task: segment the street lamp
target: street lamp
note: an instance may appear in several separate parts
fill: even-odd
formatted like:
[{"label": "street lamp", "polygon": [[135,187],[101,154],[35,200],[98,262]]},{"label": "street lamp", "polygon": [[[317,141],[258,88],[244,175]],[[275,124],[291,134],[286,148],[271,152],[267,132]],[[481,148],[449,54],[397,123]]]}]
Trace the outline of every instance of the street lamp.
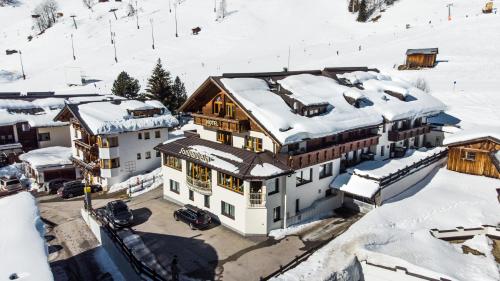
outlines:
[{"label": "street lamp", "polygon": [[154,32],[153,20],[151,17],[150,21],[151,27],[152,45],[152,48],[154,51],[155,47]]},{"label": "street lamp", "polygon": [[24,70],[22,58],[22,54],[21,50],[6,50],[6,55],[11,55],[17,53],[19,53],[20,58],[20,62],[22,71],[23,79],[26,80],[26,76]]},{"label": "street lamp", "polygon": [[72,17],[75,29],[77,29],[76,19],[75,21],[75,19],[76,15],[72,15],[69,17]]},{"label": "street lamp", "polygon": [[72,47],[73,59],[76,60],[75,52],[74,47],[73,34],[71,34],[71,41]]},{"label": "street lamp", "polygon": [[112,25],[111,20],[109,20],[110,32],[111,45],[112,43],[113,45],[113,38]]},{"label": "street lamp", "polygon": [[136,10],[135,8],[136,19],[137,29],[140,29],[138,19],[138,5],[136,0]]},{"label": "street lamp", "polygon": [[446,5],[448,8],[448,21],[451,21],[451,8],[453,5],[453,3],[450,3]]},{"label": "street lamp", "polygon": [[119,10],[117,8],[113,8],[109,10],[110,13],[111,11],[114,15],[116,21],[117,19],[116,11]]},{"label": "street lamp", "polygon": [[175,36],[178,37],[178,33],[177,18],[177,2],[174,2],[174,6],[175,22],[175,27],[176,31]]}]

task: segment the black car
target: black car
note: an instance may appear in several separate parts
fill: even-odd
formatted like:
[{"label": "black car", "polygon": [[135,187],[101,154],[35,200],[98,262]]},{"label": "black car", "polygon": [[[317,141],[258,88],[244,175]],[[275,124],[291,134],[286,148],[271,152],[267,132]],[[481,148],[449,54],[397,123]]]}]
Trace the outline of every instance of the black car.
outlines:
[{"label": "black car", "polygon": [[207,212],[196,207],[188,204],[182,208],[174,212],[174,219],[177,221],[181,220],[188,224],[191,229],[201,229],[205,228],[209,226],[211,222],[211,217]]},{"label": "black car", "polygon": [[104,215],[107,221],[112,224],[114,228],[130,226],[133,221],[133,215],[131,211],[126,204],[126,203],[121,200],[117,200],[109,202],[106,206]]},{"label": "black car", "polygon": [[63,184],[70,181],[69,179],[59,178],[58,179],[54,179],[46,182],[43,184],[43,190],[44,190],[50,194],[56,194],[59,189],[60,188],[64,185]]},{"label": "black car", "polygon": [[[58,189],[57,194],[63,198],[72,198],[72,197],[84,195],[84,188],[85,184],[82,182],[78,180],[74,181],[65,182],[62,187]],[[97,192],[103,189],[102,188],[102,187],[98,185],[91,185],[91,192]]]}]

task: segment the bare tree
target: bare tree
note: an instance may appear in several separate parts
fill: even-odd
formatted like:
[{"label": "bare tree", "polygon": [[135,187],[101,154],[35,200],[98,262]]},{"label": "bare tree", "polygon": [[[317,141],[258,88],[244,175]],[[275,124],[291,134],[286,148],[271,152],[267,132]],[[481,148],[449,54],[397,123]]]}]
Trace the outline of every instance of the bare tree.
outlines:
[{"label": "bare tree", "polygon": [[92,8],[95,4],[96,3],[95,0],[82,0],[84,5],[89,9],[93,9]]},{"label": "bare tree", "polygon": [[419,89],[427,93],[430,92],[430,88],[426,80],[425,79],[420,77],[421,78],[417,78],[413,83],[414,86]]},{"label": "bare tree", "polygon": [[45,0],[36,6],[33,12],[37,16],[34,20],[41,32],[42,32],[49,28],[55,24],[57,20],[56,13],[57,13],[58,5],[55,0]]}]

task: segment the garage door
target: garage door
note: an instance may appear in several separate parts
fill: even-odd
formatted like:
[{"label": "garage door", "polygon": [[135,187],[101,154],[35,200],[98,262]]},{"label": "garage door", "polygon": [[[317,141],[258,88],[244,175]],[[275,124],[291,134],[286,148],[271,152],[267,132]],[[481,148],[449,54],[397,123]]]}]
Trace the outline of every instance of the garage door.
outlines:
[{"label": "garage door", "polygon": [[73,168],[67,168],[69,169],[64,169],[45,171],[44,174],[44,180],[45,182],[58,178],[75,179],[76,177],[75,169]]}]

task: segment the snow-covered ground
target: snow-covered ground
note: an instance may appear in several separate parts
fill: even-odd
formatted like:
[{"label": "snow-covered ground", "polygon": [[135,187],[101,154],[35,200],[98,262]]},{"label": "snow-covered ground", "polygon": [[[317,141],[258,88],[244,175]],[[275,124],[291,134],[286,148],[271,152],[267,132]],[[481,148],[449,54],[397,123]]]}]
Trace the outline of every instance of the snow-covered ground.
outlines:
[{"label": "snow-covered ground", "polygon": [[[320,69],[326,66],[341,66],[366,65],[413,81],[419,78],[425,79],[433,93],[450,107],[450,112],[472,126],[476,123],[491,123],[500,121],[500,114],[495,105],[500,104],[500,96],[497,95],[500,57],[495,55],[500,36],[498,32],[499,14],[482,14],[483,0],[456,0],[452,9],[452,21],[447,21],[447,0],[400,0],[386,10],[378,22],[357,23],[354,15],[347,13],[347,2],[343,0],[320,0],[312,2],[304,0],[257,0],[253,1],[235,0],[228,1],[228,15],[223,21],[215,21],[214,2],[201,0],[184,0],[177,8],[178,29],[179,37],[175,37],[174,8],[170,14],[168,2],[160,0],[144,0],[139,2],[139,30],[134,17],[125,17],[128,1],[118,3],[113,1],[96,4],[92,11],[84,7],[81,0],[59,1],[60,11],[65,14],[55,26],[28,42],[26,36],[33,34],[31,12],[38,1],[20,0],[18,7],[0,7],[0,49],[22,49],[27,80],[18,79],[20,67],[18,55],[0,55],[0,91],[57,90],[68,92],[92,92],[109,93],[113,81],[122,69],[140,80],[143,89],[157,58],[162,58],[167,68],[184,80],[190,94],[206,77],[227,72],[278,71],[288,65],[288,50],[290,46],[290,69]],[[406,48],[439,47],[438,64],[434,69],[415,71],[396,71],[393,66],[404,63]],[[66,67],[79,67],[88,79],[101,80],[81,88],[68,89],[64,80]],[[116,33],[118,64],[114,60],[114,50],[110,40],[110,19],[112,32]],[[77,60],[73,62],[70,35],[73,33]],[[151,18],[154,26],[155,50],[151,48]],[[202,29],[199,35],[191,35],[191,29],[198,26]],[[70,15],[76,15],[78,30],[74,29]],[[117,6],[118,21],[108,10]],[[406,23],[412,27],[406,30]]]},{"label": "snow-covered ground", "polygon": [[[450,229],[460,226],[467,228],[480,226],[484,224],[497,225],[499,221],[500,207],[497,200],[496,190],[500,181],[494,179],[457,173],[442,168],[434,177],[421,182],[411,189],[400,195],[398,199],[373,210],[356,223],[346,232],[315,253],[307,260],[297,267],[278,277],[277,280],[310,280],[314,276],[314,280],[325,280],[335,272],[343,272],[355,255],[361,260],[367,260],[373,263],[390,267],[403,266],[412,272],[430,276],[448,277],[452,280],[500,280],[499,266],[490,255],[485,257],[463,254],[462,250],[449,243],[433,237],[430,233],[429,229]],[[370,281],[370,276],[365,276],[366,280]]]},{"label": "snow-covered ground", "polygon": [[115,192],[126,189],[129,191],[128,189],[131,189],[133,197],[156,188],[162,185],[163,183],[162,169],[160,167],[148,173],[134,176],[122,182],[115,184],[111,186],[108,192]]},{"label": "snow-covered ground", "polygon": [[9,280],[10,274],[16,274],[20,280],[33,281],[43,280],[48,281],[53,280],[52,273],[47,260],[48,252],[44,237],[44,229],[34,197],[29,192],[22,192],[6,197],[0,199],[0,224],[3,228],[0,232],[0,280]]}]

